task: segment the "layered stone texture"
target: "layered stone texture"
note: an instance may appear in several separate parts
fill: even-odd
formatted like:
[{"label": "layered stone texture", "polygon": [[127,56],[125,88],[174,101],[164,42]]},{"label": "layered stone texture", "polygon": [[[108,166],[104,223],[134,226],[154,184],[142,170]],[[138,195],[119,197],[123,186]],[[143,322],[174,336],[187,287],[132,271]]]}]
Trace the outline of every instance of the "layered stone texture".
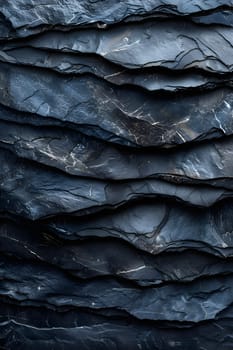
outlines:
[{"label": "layered stone texture", "polygon": [[233,91],[233,1],[141,0],[114,1],[68,0],[0,0],[0,274],[0,348],[10,350],[20,349],[139,350],[229,350],[233,349]]}]

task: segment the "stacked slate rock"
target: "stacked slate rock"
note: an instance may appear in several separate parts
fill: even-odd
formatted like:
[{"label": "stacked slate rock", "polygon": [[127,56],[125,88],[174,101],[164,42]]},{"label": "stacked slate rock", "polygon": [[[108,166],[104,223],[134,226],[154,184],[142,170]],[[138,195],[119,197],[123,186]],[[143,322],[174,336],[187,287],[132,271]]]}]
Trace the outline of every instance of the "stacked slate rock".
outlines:
[{"label": "stacked slate rock", "polygon": [[0,349],[41,349],[148,350],[153,349],[206,350],[233,349],[233,59],[233,0],[58,0],[0,0],[0,266]]}]

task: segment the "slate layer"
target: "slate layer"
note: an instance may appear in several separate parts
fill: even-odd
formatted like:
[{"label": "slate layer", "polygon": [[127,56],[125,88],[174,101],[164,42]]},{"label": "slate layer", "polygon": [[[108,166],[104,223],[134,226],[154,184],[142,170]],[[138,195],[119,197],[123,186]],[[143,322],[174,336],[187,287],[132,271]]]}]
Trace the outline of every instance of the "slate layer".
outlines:
[{"label": "slate layer", "polygon": [[233,346],[233,215],[233,1],[131,0],[124,1],[56,0],[0,0],[0,291],[0,349],[93,349],[101,350],[122,349],[231,350]]}]

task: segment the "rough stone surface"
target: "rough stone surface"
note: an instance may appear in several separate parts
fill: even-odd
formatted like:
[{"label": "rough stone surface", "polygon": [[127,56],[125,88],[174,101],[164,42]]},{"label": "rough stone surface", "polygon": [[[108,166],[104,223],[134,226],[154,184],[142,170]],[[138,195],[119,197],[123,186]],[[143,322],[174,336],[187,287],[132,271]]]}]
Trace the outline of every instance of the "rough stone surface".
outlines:
[{"label": "rough stone surface", "polygon": [[232,350],[233,312],[233,45],[233,1],[141,0],[114,1],[68,0],[0,0],[0,268],[0,350],[78,349],[83,350],[175,350]]},{"label": "rough stone surface", "polygon": [[[154,13],[158,17],[166,15],[177,15],[184,16],[186,15],[205,14],[205,10],[209,19],[209,12],[215,12],[220,7],[224,7],[230,12],[233,7],[233,0],[214,0],[210,1],[200,0],[178,0],[133,0],[119,1],[115,2],[112,0],[102,1],[80,0],[62,0],[58,2],[54,0],[49,1],[45,0],[39,2],[35,0],[14,0],[14,3],[10,0],[1,0],[1,4],[0,12],[3,16],[2,25],[4,29],[8,29],[3,37],[10,37],[10,29],[15,30],[18,36],[27,36],[28,33],[38,32],[45,27],[61,26],[68,27],[96,24],[97,26],[105,28],[104,24],[114,24],[125,20],[128,21],[132,16],[134,21],[137,17],[146,18]],[[222,13],[217,11],[218,16],[222,18],[216,22],[228,23],[228,18],[222,17]]]}]

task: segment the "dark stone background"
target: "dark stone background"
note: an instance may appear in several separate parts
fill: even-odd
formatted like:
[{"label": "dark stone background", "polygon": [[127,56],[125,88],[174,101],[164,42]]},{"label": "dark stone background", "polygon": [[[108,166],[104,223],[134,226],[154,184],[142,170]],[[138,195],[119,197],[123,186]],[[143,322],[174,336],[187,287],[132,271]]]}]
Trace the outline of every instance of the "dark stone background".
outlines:
[{"label": "dark stone background", "polygon": [[233,71],[233,0],[95,0],[0,0],[0,300],[0,349],[6,350],[69,350],[152,350],[233,350]]}]

